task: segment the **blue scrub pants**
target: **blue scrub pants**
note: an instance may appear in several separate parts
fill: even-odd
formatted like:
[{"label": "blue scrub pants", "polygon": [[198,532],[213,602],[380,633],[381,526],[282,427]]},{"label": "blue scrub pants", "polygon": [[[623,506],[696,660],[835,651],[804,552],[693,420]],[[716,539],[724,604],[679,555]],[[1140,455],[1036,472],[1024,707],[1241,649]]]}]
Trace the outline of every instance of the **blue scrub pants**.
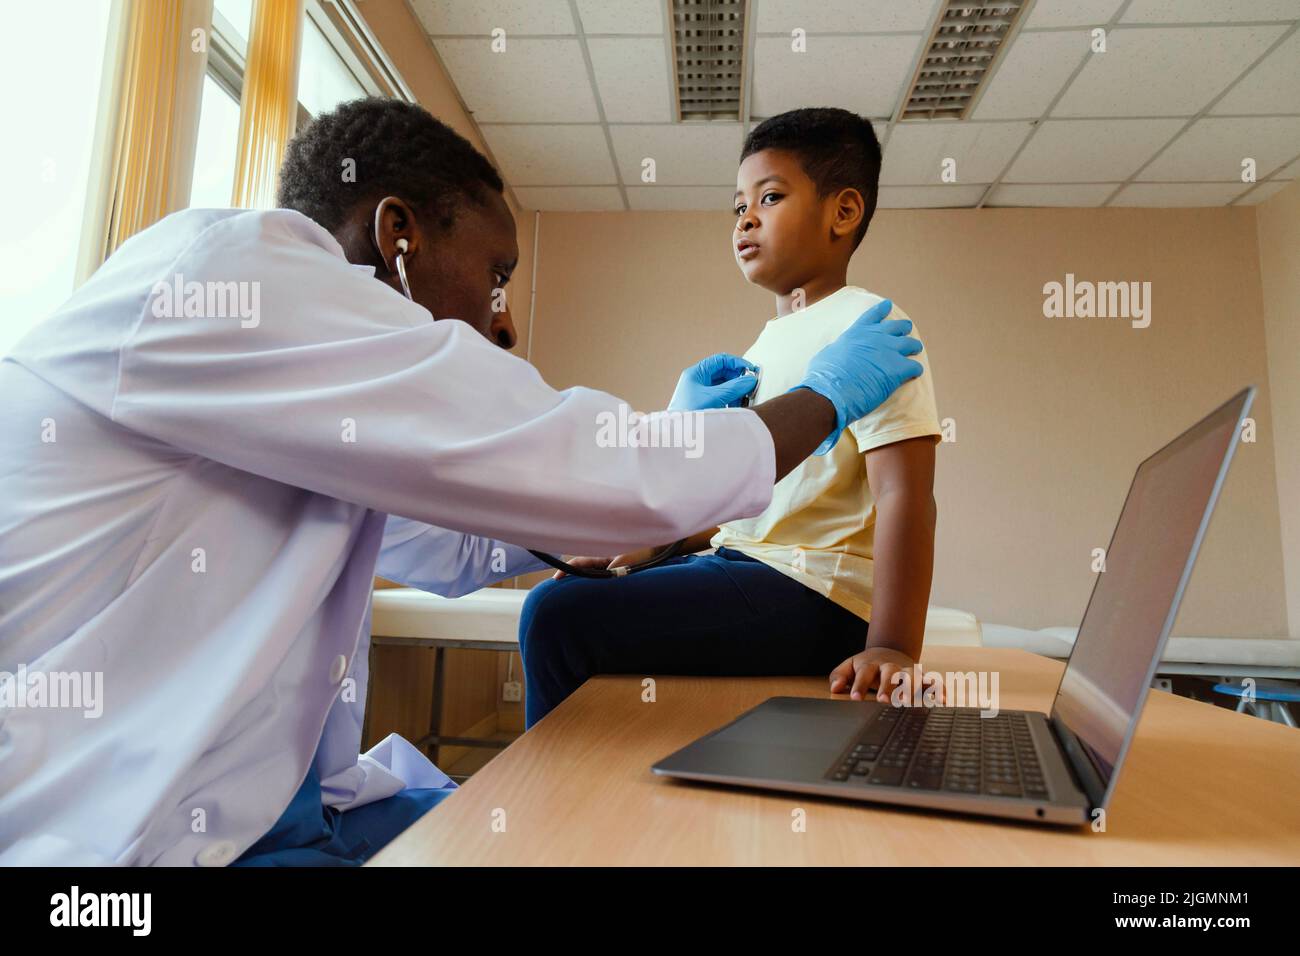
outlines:
[{"label": "blue scrub pants", "polygon": [[594,674],[733,676],[827,675],[845,659],[866,649],[867,622],[797,581],[740,552],[722,547],[716,554],[680,556],[648,570],[618,578],[593,579],[570,576],[546,581],[532,589],[523,608],[519,634],[526,686],[525,721],[530,728]]},{"label": "blue scrub pants", "polygon": [[406,789],[388,798],[343,812],[322,805],[319,776],[313,767],[276,825],[234,862],[232,866],[294,867],[359,866],[456,789]]}]

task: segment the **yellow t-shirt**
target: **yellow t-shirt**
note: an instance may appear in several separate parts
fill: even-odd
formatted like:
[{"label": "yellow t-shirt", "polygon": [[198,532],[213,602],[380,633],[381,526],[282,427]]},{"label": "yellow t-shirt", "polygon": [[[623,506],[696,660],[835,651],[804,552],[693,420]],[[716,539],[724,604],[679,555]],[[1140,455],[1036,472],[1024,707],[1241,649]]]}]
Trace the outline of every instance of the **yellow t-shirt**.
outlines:
[{"label": "yellow t-shirt", "polygon": [[[713,547],[729,547],[751,556],[797,580],[868,621],[871,617],[875,506],[867,479],[864,453],[873,448],[916,437],[941,434],[927,355],[924,351],[915,357],[926,370],[920,378],[907,381],[873,412],[848,426],[828,454],[809,457],[775,485],[770,506],[757,517],[726,523],[711,541]],[[761,368],[755,403],[783,394],[801,383],[809,360],[882,298],[861,288],[847,286],[803,309],[769,321],[745,357]],[[895,305],[889,318],[910,318]]]}]

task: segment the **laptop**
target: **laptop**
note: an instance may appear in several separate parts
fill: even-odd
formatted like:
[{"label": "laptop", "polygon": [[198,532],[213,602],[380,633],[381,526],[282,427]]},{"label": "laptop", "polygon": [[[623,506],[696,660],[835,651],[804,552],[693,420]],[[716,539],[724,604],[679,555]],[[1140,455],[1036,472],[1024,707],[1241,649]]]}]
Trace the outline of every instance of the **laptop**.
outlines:
[{"label": "laptop", "polygon": [[[895,706],[875,701],[774,697],[656,764],[652,772],[666,777],[1058,824],[1085,824],[1110,800],[1176,613],[1256,391],[1250,386],[1138,465],[1050,712],[996,711],[984,701],[948,701],[971,706]],[[958,691],[974,682],[953,682]]]}]

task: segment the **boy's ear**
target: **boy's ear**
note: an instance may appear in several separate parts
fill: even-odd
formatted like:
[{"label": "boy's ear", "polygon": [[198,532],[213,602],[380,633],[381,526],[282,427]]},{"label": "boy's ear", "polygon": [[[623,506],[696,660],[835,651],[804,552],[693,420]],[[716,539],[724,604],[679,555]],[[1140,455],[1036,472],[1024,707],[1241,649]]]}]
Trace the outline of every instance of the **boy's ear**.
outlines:
[{"label": "boy's ear", "polygon": [[854,188],[844,188],[834,198],[834,215],[832,221],[832,235],[837,238],[853,237],[862,223],[865,212],[865,204],[861,193]]}]

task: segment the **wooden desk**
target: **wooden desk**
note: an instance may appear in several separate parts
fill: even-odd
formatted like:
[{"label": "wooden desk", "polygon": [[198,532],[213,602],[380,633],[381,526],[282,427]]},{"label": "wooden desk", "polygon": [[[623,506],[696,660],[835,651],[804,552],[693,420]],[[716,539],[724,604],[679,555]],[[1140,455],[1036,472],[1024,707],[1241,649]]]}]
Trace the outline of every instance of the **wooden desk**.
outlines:
[{"label": "wooden desk", "polygon": [[[1109,813],[1107,833],[1039,826],[836,801],[823,798],[694,785],[657,778],[649,765],[772,695],[825,696],[826,681],[808,678],[736,679],[658,677],[656,703],[642,703],[639,677],[595,678],[377,856],[371,865],[484,864],[789,865],[1008,864],[1031,865],[1240,865],[1300,863],[1300,731],[1152,690]],[[1003,709],[1050,709],[1062,664],[1018,650],[939,647],[925,654],[925,668],[943,671],[998,670]],[[806,832],[792,832],[792,809],[806,810]],[[492,829],[497,808],[505,811],[505,833]]]}]

